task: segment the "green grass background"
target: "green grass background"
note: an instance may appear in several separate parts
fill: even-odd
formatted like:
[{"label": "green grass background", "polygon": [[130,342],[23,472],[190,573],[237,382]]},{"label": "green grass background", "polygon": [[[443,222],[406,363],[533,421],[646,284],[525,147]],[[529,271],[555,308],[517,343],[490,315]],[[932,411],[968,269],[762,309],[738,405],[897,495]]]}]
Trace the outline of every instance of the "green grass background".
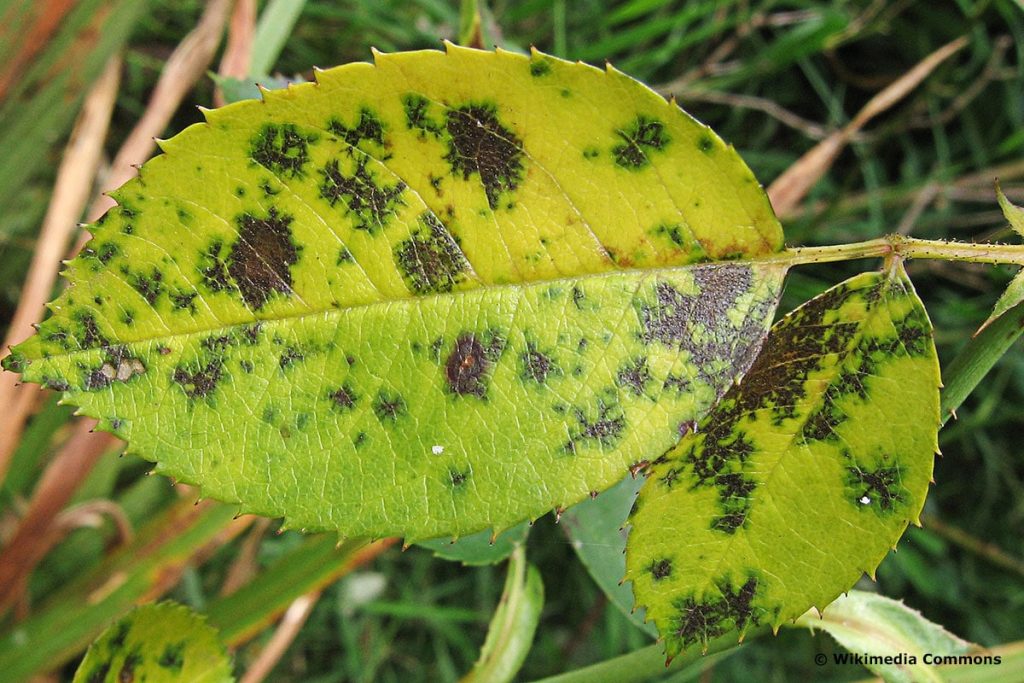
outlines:
[{"label": "green grass background", "polygon": [[[1012,239],[995,202],[991,181],[999,174],[1010,197],[1024,204],[1024,8],[1014,0],[907,2],[724,2],[504,0],[490,3],[485,18],[487,40],[512,50],[535,47],[561,57],[614,66],[654,86],[681,83],[680,104],[734,145],[766,186],[816,142],[818,135],[844,125],[869,98],[938,47],[964,34],[971,41],[904,100],[870,124],[805,200],[806,209],[784,221],[789,244],[829,244],[874,238],[909,224],[916,238]],[[1015,346],[941,433],[942,452],[925,514],[1019,560],[1016,572],[926,526],[909,532],[881,566],[875,590],[899,598],[964,638],[989,646],[1024,638],[1024,585],[1019,558],[1024,557],[1024,463],[1019,435],[1024,433],[1024,358]],[[394,550],[326,591],[305,627],[274,670],[272,681],[434,681],[458,679],[476,658],[503,583],[504,567],[468,568],[434,558],[424,549]],[[605,600],[577,559],[562,529],[548,516],[537,522],[528,541],[529,558],[540,567],[548,596],[535,643],[520,676],[525,680],[561,672],[636,649],[651,641]],[[311,78],[311,68],[369,59],[371,46],[386,51],[439,47],[441,38],[457,40],[459,7],[453,0],[308,0],[273,72]],[[934,322],[940,358],[947,363],[978,328],[1013,273],[1010,269],[939,262],[910,263],[909,270]],[[132,34],[108,149],[113,154],[140,115],[166,57],[194,24],[203,5],[195,0],[155,0]],[[827,636],[785,630],[777,637],[757,638],[712,671],[709,681],[748,681],[752,669],[761,681],[852,680],[867,674],[854,667],[823,671],[813,664],[813,654],[837,648]],[[38,200],[8,206],[0,224],[0,321],[11,319],[53,171],[39,175],[25,192]],[[141,477],[149,466],[135,459],[109,459],[93,472],[80,499],[91,491],[108,493],[140,521],[173,497],[165,479]],[[42,596],[102,553],[104,530],[80,530],[47,557],[32,581],[33,596]],[[51,406],[32,422],[4,496],[31,489],[31,464],[45,458],[54,429],[69,417],[67,410]],[[199,569],[190,569],[171,596],[201,610],[212,599],[240,542],[235,540]],[[860,262],[799,269],[789,280],[784,310],[871,264]],[[736,96],[772,101],[811,125],[789,126],[761,110],[738,105]],[[260,549],[260,563],[269,564],[302,541],[292,532],[268,536]],[[182,106],[167,134],[202,119],[194,108]],[[208,78],[193,91],[191,104],[210,105],[213,86]],[[240,671],[270,632],[237,654]],[[708,60],[732,46],[710,69]]]}]

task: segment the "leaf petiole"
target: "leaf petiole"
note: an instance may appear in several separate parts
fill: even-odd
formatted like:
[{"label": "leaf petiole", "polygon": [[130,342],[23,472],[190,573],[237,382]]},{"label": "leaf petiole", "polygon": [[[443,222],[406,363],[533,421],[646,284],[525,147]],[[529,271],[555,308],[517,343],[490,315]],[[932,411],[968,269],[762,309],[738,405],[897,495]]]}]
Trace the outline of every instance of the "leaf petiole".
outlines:
[{"label": "leaf petiole", "polygon": [[1024,266],[1024,245],[996,244],[985,244],[912,238],[899,235],[890,235],[873,240],[847,244],[823,246],[789,248],[777,253],[762,257],[756,260],[796,265],[853,260],[867,258],[881,258],[897,255],[905,259],[921,258]]}]

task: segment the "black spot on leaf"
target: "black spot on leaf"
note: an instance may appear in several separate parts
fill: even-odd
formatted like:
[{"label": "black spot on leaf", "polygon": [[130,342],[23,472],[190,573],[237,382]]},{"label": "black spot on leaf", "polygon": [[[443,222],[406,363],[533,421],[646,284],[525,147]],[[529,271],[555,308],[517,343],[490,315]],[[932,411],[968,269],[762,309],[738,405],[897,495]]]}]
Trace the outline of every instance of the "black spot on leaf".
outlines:
[{"label": "black spot on leaf", "polygon": [[547,75],[551,72],[551,66],[547,59],[540,57],[536,57],[530,60],[530,74],[534,77],[539,77]]},{"label": "black spot on leaf", "polygon": [[741,630],[749,623],[758,624],[759,620],[752,603],[757,591],[758,582],[755,577],[749,577],[742,586],[736,587],[731,583],[725,581],[719,598],[706,596],[698,600],[695,596],[679,597],[673,604],[677,612],[670,626],[671,633],[682,641],[683,648],[696,643],[706,644],[710,640],[720,636],[733,629]]},{"label": "black spot on leaf", "polygon": [[158,665],[163,668],[178,672],[182,669],[184,662],[184,655],[186,644],[184,640],[179,642],[167,645],[158,660]]},{"label": "black spot on leaf", "polygon": [[137,649],[131,652],[126,656],[118,675],[118,683],[133,683],[135,680],[135,669],[142,661],[142,656],[140,651]]},{"label": "black spot on leaf", "polygon": [[77,338],[81,349],[86,349],[109,345],[109,341],[99,330],[95,317],[91,312],[79,311],[74,314],[74,319],[78,325]]},{"label": "black spot on leaf", "polygon": [[469,269],[469,264],[462,252],[457,241],[433,213],[425,212],[419,218],[419,225],[408,239],[398,244],[394,250],[394,260],[411,291],[417,294],[427,294],[451,291],[455,285],[464,280]]},{"label": "black spot on leaf", "polygon": [[885,512],[892,512],[896,505],[904,501],[901,474],[898,466],[881,467],[874,469],[859,466],[847,467],[846,488],[852,494],[848,497],[857,507],[879,509]]},{"label": "black spot on leaf", "polygon": [[593,442],[606,449],[612,448],[617,444],[625,429],[626,425],[625,417],[620,406],[615,398],[615,391],[605,392],[605,396],[598,397],[596,405],[592,408],[582,409],[574,406],[573,411],[577,423],[577,427],[564,447],[567,452],[576,453],[580,443]]},{"label": "black spot on leaf", "polygon": [[271,207],[266,218],[261,218],[249,213],[243,214],[236,219],[239,227],[239,237],[232,248],[228,260],[227,267],[243,298],[250,307],[258,310],[266,304],[274,292],[290,294],[292,282],[291,268],[298,260],[298,249],[292,239],[291,225],[293,218],[286,214],[279,214],[275,208]]},{"label": "black spot on leaf", "polygon": [[634,120],[629,127],[617,130],[616,134],[621,140],[620,144],[613,147],[612,151],[615,162],[618,166],[631,170],[637,170],[650,164],[649,152],[663,150],[670,140],[665,128],[664,123],[640,113]]},{"label": "black spot on leaf", "polygon": [[491,368],[503,349],[504,341],[494,333],[489,334],[489,338],[482,341],[474,333],[463,333],[457,339],[445,363],[445,378],[449,389],[452,393],[463,396],[473,395],[483,399],[486,394],[486,381]]},{"label": "black spot on leaf", "polygon": [[653,380],[646,357],[639,357],[630,361],[619,370],[616,377],[616,384],[626,389],[635,395],[640,396],[644,395],[648,386]]},{"label": "black spot on leaf", "polygon": [[353,222],[355,228],[374,234],[387,226],[400,207],[405,205],[402,195],[406,188],[406,184],[400,181],[390,185],[382,184],[375,174],[367,169],[367,158],[361,157],[357,160],[354,172],[350,175],[341,171],[338,158],[327,162],[320,172],[324,179],[319,187],[319,195],[333,207],[340,201],[344,203],[345,213]]},{"label": "black spot on leaf", "polygon": [[358,400],[358,396],[354,389],[348,383],[344,383],[340,388],[330,391],[327,396],[332,403],[334,408],[340,411],[348,411],[355,407]]},{"label": "black spot on leaf", "polygon": [[328,122],[328,129],[340,137],[348,144],[354,147],[364,140],[369,140],[380,146],[384,146],[384,123],[369,109],[364,107],[360,110],[358,120],[353,126],[347,126],[337,119],[333,119]]},{"label": "black spot on leaf", "polygon": [[299,349],[289,345],[282,353],[279,358],[279,365],[282,370],[288,369],[289,367],[305,358],[305,354]]},{"label": "black spot on leaf", "polygon": [[658,560],[652,561],[648,568],[653,580],[656,581],[660,581],[671,576],[672,572],[672,560],[665,558]]},{"label": "black spot on leaf", "polygon": [[178,290],[169,294],[174,310],[187,310],[194,315],[198,311],[194,302],[199,293],[195,291],[187,292],[189,291]]},{"label": "black spot on leaf", "polygon": [[199,255],[197,268],[200,274],[203,285],[211,292],[220,292],[233,289],[229,276],[228,270],[222,254],[224,246],[222,241],[216,240]]},{"label": "black spot on leaf", "polygon": [[250,140],[250,157],[257,163],[280,175],[292,177],[302,176],[304,167],[309,160],[308,145],[317,139],[314,134],[301,134],[294,124],[267,124]]},{"label": "black spot on leaf", "polygon": [[172,379],[190,399],[205,398],[214,392],[222,378],[223,370],[223,359],[218,357],[207,361],[180,365],[176,367],[172,374]]},{"label": "black spot on leaf", "polygon": [[383,423],[395,421],[406,414],[407,409],[405,401],[401,395],[381,390],[377,396],[373,404],[373,410],[378,419]]},{"label": "black spot on leaf", "polygon": [[164,273],[154,267],[151,272],[147,274],[143,272],[133,272],[128,280],[128,284],[144,299],[147,304],[156,305],[157,300],[164,291]]},{"label": "black spot on leaf", "polygon": [[450,467],[449,472],[449,479],[452,486],[457,488],[463,486],[466,482],[469,476],[469,472]]},{"label": "black spot on leaf", "polygon": [[427,110],[430,104],[428,99],[418,94],[408,94],[402,97],[402,103],[406,118],[407,129],[419,131],[420,138],[424,138],[428,134],[437,137],[441,135],[441,126],[434,122],[428,115]]},{"label": "black spot on leaf", "polygon": [[522,180],[524,170],[522,141],[498,120],[496,107],[491,104],[470,104],[448,111],[445,128],[450,136],[448,153],[445,157],[455,174],[461,174],[465,181],[474,173],[479,177],[492,210],[499,206],[501,194],[515,191]]},{"label": "black spot on leaf", "polygon": [[539,351],[535,343],[529,342],[527,349],[520,357],[520,363],[521,367],[520,376],[523,380],[531,381],[544,385],[550,375],[562,375],[561,370],[550,355]]}]

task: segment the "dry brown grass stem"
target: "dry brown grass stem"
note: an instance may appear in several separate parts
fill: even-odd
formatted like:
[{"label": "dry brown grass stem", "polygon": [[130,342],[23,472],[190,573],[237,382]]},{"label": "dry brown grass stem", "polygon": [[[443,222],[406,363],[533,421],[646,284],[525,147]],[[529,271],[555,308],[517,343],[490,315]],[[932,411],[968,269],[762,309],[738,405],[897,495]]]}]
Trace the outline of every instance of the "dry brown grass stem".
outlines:
[{"label": "dry brown grass stem", "polygon": [[810,189],[827,173],[840,153],[863,127],[876,116],[889,109],[917,87],[937,66],[968,44],[969,40],[965,35],[933,52],[895,81],[870,99],[846,126],[832,134],[803,155],[770,185],[767,191],[776,213],[782,218],[793,214]]},{"label": "dry brown grass stem", "polygon": [[220,595],[224,596],[232,594],[244,585],[255,576],[259,569],[257,562],[257,555],[271,521],[269,518],[260,517],[254,522],[250,531],[242,543],[236,556],[229,568],[221,588]]},{"label": "dry brown grass stem", "polygon": [[[58,170],[51,200],[43,222],[19,301],[0,353],[6,355],[8,347],[22,342],[32,334],[32,325],[42,320],[46,301],[51,297],[62,259],[93,189],[94,179],[102,157],[103,146],[120,83],[121,55],[114,55],[108,62],[103,72],[85,99]],[[0,482],[4,478],[15,447],[19,440],[25,420],[39,394],[37,387],[17,385],[17,375],[0,371],[0,405],[5,407],[0,416]]]},{"label": "dry brown grass stem", "polygon": [[71,436],[60,449],[41,476],[27,509],[12,537],[0,556],[0,614],[4,613],[20,599],[32,570],[52,546],[48,541],[61,511],[70,500],[98,459],[118,442],[112,435],[91,432],[96,421],[83,419],[78,421]]},{"label": "dry brown grass stem", "polygon": [[[164,133],[171,119],[185,97],[206,72],[214,57],[232,6],[232,0],[210,0],[196,26],[181,42],[168,59],[142,117],[123,144],[112,163],[110,174],[104,183],[105,192],[115,189],[132,178],[136,173],[135,167],[145,162],[152,154],[156,147],[155,139]],[[94,201],[87,216],[89,222],[95,221],[116,203],[104,193]],[[78,245],[79,250],[84,243],[83,238]]]},{"label": "dry brown grass stem", "polygon": [[[257,9],[255,0],[237,0],[228,25],[228,34],[225,47],[218,70],[218,74],[223,77],[245,79],[249,74],[253,41],[256,30]],[[217,87],[214,93],[214,104],[219,107],[224,106],[225,101],[221,88]]]},{"label": "dry brown grass stem", "polygon": [[294,600],[286,610],[271,639],[261,651],[255,660],[242,677],[240,683],[259,683],[267,677],[293,641],[303,626],[321,594],[321,590],[315,590]]}]

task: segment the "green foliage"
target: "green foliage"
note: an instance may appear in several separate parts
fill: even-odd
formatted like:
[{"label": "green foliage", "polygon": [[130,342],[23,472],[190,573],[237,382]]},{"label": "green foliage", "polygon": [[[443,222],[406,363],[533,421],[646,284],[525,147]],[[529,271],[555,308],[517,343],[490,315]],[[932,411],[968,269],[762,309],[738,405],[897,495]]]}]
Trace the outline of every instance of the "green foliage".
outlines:
[{"label": "green foliage", "polygon": [[505,585],[498,606],[493,615],[480,657],[469,674],[463,679],[464,683],[506,683],[514,679],[530,649],[539,620],[544,601],[544,586],[539,572],[536,567],[526,561],[525,548],[520,546],[511,554]]},{"label": "green foliage", "polygon": [[[892,683],[939,682],[947,679],[934,668],[935,661],[926,661],[925,655],[944,657],[971,653],[981,654],[979,648],[923,618],[921,614],[900,602],[877,594],[856,590],[839,597],[820,613],[812,612],[804,615],[795,622],[800,627],[828,632],[851,653],[893,652],[908,655],[895,664],[869,664],[868,669]],[[909,655],[916,658],[911,664]]]},{"label": "green foliage", "polygon": [[517,548],[522,546],[526,541],[530,526],[526,521],[496,536],[487,531],[480,532],[458,539],[436,539],[419,542],[417,545],[431,550],[436,557],[452,561],[457,561],[468,566],[477,566],[493,564],[505,559]]},{"label": "green foliage", "polygon": [[137,680],[155,683],[187,681],[198,683],[226,683],[234,680],[228,656],[215,631],[199,616],[186,607],[172,603],[159,603],[137,608],[111,626],[91,645],[74,678],[75,683],[120,683]]},{"label": "green foliage", "polygon": [[899,262],[887,273],[866,273],[838,285],[789,314],[772,328],[757,362],[680,444],[652,463],[650,475],[630,518],[633,527],[627,547],[627,577],[633,580],[636,598],[665,637],[668,657],[734,629],[742,634],[753,625],[779,626],[813,606],[824,607],[865,573],[871,574],[911,521],[918,521],[931,478],[939,419],[939,373],[929,320]]}]

